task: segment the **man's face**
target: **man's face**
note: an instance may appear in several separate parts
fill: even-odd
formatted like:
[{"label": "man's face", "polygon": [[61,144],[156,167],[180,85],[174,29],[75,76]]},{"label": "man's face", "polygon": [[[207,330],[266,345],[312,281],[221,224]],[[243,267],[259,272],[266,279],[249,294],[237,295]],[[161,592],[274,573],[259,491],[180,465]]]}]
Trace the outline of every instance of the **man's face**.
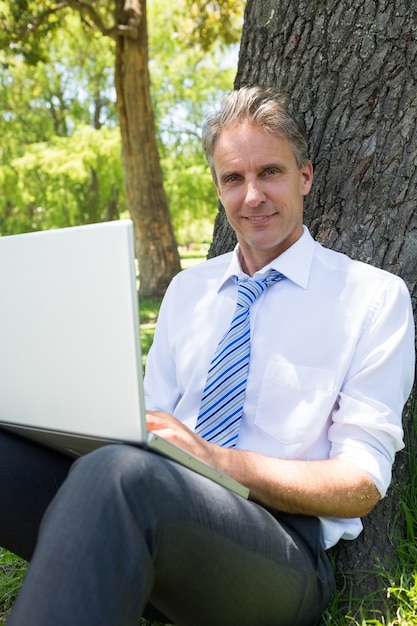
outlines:
[{"label": "man's face", "polygon": [[227,217],[237,236],[243,257],[245,269],[251,274],[281,254],[295,242],[302,234],[303,214],[303,198],[310,191],[313,177],[312,165],[309,161],[301,170],[297,164],[293,151],[287,139],[283,137],[276,137],[246,122],[239,126],[223,131],[215,145],[213,156],[217,180],[216,185],[219,197],[225,209]]}]

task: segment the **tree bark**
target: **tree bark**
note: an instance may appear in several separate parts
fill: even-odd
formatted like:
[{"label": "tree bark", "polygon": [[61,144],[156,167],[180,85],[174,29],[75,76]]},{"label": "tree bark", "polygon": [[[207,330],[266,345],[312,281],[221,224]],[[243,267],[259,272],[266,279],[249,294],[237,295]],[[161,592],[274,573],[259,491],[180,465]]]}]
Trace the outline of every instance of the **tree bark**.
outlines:
[{"label": "tree bark", "polygon": [[[417,128],[417,6],[410,0],[353,0],[347,3],[342,0],[265,0],[248,0],[247,5],[235,86],[252,85],[273,86],[286,94],[292,111],[305,125],[311,144],[310,151],[315,170],[314,188],[305,202],[305,221],[315,238],[328,247],[402,276],[409,287],[415,308],[416,298],[417,233],[417,171],[416,164]],[[355,542],[342,542],[335,551],[336,568],[341,572],[353,571],[350,592],[359,599],[376,590],[382,590],[386,582],[376,574],[381,564],[389,569],[396,556],[396,549],[405,528],[396,490],[405,488],[408,480],[407,452],[397,455],[393,483],[388,495],[365,520],[363,534]],[[219,211],[215,227],[212,249],[216,255],[232,248],[234,241],[223,212]],[[411,409],[403,416],[407,430],[413,434]],[[414,437],[410,444],[415,452],[416,442]],[[375,572],[364,577],[364,569]],[[393,523],[399,517],[399,526]]]},{"label": "tree bark", "polygon": [[233,249],[237,242],[237,239],[235,233],[227,221],[223,206],[219,200],[218,205],[218,211],[215,222],[212,242],[209,249],[208,258],[214,257],[225,252]]},{"label": "tree bark", "polygon": [[180,260],[167,200],[164,190],[156,138],[153,112],[150,94],[150,81],[148,65],[148,45],[146,11],[146,0],[132,0],[128,3],[124,0],[115,0],[115,21],[118,26],[130,26],[136,33],[135,37],[122,34],[116,35],[115,81],[117,97],[117,111],[120,124],[122,143],[122,150],[127,206],[135,226],[136,247],[140,276],[140,295],[157,297],[163,295],[171,279],[180,269]]}]

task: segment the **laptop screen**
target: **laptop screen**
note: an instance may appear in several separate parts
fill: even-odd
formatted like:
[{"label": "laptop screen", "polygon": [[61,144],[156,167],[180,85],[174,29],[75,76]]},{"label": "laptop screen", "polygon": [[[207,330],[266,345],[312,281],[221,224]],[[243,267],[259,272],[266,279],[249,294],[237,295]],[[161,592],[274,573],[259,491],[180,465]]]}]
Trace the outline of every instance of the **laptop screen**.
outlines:
[{"label": "laptop screen", "polygon": [[96,436],[139,441],[144,437],[144,420],[137,291],[135,270],[133,224],[128,220],[118,221],[0,238],[0,421]]}]

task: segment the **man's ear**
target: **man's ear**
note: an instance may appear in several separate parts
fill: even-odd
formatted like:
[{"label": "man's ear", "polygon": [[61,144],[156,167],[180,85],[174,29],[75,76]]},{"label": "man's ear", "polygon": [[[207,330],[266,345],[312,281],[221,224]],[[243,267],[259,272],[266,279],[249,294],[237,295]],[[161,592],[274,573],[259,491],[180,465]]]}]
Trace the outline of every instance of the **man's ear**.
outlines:
[{"label": "man's ear", "polygon": [[308,161],[301,171],[302,177],[302,195],[307,195],[310,191],[312,186],[314,175],[313,171],[313,167],[311,161]]}]

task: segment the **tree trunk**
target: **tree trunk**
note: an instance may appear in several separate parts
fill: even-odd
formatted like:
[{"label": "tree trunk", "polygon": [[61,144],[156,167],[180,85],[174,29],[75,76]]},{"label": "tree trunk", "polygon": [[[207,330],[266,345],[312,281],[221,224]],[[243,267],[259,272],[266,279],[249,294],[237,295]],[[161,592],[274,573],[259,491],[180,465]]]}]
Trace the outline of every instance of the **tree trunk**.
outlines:
[{"label": "tree trunk", "polygon": [[[235,86],[251,85],[274,86],[288,96],[292,110],[305,124],[311,145],[311,156],[315,169],[314,189],[306,199],[305,220],[313,235],[324,245],[402,276],[408,285],[415,305],[416,297],[417,235],[417,180],[416,157],[417,135],[417,16],[415,1],[406,0],[351,0],[297,0],[247,0],[238,70]],[[343,571],[354,570],[351,592],[359,599],[374,590],[381,589],[386,582],[375,574],[363,577],[363,570],[377,571],[380,563],[389,569],[404,527],[398,496],[391,487],[389,494],[364,521],[365,531],[355,542],[342,542],[335,551],[336,567]],[[212,249],[216,255],[233,247],[234,240],[226,226],[224,212],[218,212]],[[392,486],[405,488],[408,478],[406,452],[397,455]],[[403,420],[412,434],[411,411],[407,411]],[[394,521],[400,513],[400,526],[393,532]],[[415,451],[416,441],[412,438],[411,445]]]},{"label": "tree trunk", "polygon": [[[140,292],[142,296],[162,296],[170,280],[180,269],[180,261],[167,201],[164,189],[155,132],[154,120],[150,95],[150,83],[148,65],[148,46],[146,12],[146,0],[133,0],[128,3],[123,0],[116,0],[116,25],[137,24],[137,38],[120,35],[116,37],[115,81],[117,97],[117,111],[121,129],[123,162],[127,205],[135,227],[136,247],[140,276]],[[124,7],[129,4],[130,10]]]},{"label": "tree trunk", "polygon": [[208,254],[208,259],[233,249],[237,242],[237,239],[235,233],[227,221],[223,206],[219,200],[218,205],[218,212],[215,221],[213,239]]}]

